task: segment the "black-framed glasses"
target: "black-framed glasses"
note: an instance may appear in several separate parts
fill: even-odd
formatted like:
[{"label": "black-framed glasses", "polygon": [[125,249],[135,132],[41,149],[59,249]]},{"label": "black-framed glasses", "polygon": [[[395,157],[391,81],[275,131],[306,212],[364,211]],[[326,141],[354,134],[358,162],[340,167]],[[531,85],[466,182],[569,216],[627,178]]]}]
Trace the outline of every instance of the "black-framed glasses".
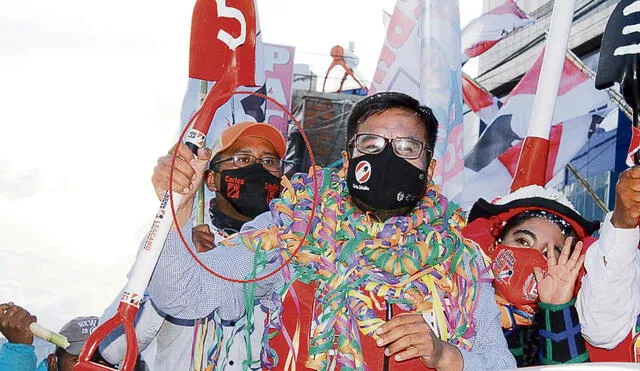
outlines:
[{"label": "black-framed glasses", "polygon": [[219,160],[210,164],[210,169],[215,170],[216,166],[224,162],[233,161],[234,166],[239,167],[244,167],[252,165],[256,163],[260,163],[267,170],[271,172],[281,171],[281,161],[279,158],[272,156],[265,156],[261,158],[258,158],[250,154],[236,154],[228,158]]},{"label": "black-framed glasses", "polygon": [[394,153],[398,156],[405,159],[418,159],[424,150],[430,153],[433,151],[429,148],[426,148],[424,143],[416,139],[404,137],[391,139],[374,134],[362,133],[364,134],[357,134],[352,141],[359,152],[366,154],[376,154],[382,152],[388,143],[391,143]]}]

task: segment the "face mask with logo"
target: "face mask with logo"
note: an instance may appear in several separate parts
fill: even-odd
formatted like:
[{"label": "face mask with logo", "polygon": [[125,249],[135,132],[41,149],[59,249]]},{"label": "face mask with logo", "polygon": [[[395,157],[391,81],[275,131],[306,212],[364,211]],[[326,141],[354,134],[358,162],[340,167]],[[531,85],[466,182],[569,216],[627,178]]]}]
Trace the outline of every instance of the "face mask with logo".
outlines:
[{"label": "face mask with logo", "polygon": [[225,170],[221,172],[221,184],[220,195],[224,198],[242,215],[253,218],[260,214],[269,210],[269,202],[280,195],[280,179],[269,172],[260,164],[256,164],[236,169]]},{"label": "face mask with logo", "polygon": [[491,256],[492,261],[491,268],[494,275],[494,285],[497,293],[516,307],[524,305],[535,305],[538,300],[538,295],[537,282],[533,270],[534,266],[547,270],[547,262],[542,254],[537,249],[511,247],[501,244],[497,244]]},{"label": "face mask with logo", "polygon": [[383,151],[377,154],[367,154],[350,159],[347,174],[347,184],[351,196],[378,210],[390,210],[414,206],[424,194],[426,187],[426,172],[416,167],[394,153],[391,145],[387,145]]}]

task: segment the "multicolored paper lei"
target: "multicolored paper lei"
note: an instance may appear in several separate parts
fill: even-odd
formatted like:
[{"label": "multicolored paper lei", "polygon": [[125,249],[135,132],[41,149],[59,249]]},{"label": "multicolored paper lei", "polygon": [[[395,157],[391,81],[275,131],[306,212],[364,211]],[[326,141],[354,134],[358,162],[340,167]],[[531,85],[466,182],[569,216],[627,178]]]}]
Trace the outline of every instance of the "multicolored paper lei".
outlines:
[{"label": "multicolored paper lei", "polygon": [[[283,180],[285,188],[280,199],[274,200],[271,205],[275,227],[241,235],[243,243],[257,252],[255,262],[264,266],[275,249],[279,249],[282,261],[286,260],[298,246],[310,221],[313,227],[291,265],[293,278],[306,282],[315,282],[317,288],[315,299],[320,313],[315,320],[317,325],[311,335],[309,357],[306,366],[316,370],[327,370],[332,362],[330,351],[334,351],[338,368],[344,370],[365,370],[365,365],[360,342],[360,334],[376,337],[374,331],[386,322],[376,316],[374,309],[384,309],[385,300],[398,304],[405,311],[432,312],[440,338],[464,349],[471,349],[471,339],[475,332],[474,312],[479,283],[484,272],[477,264],[477,249],[460,235],[465,219],[458,207],[442,196],[435,185],[430,185],[424,197],[408,216],[393,217],[383,222],[375,221],[375,217],[359,213],[350,199],[344,177],[335,170],[316,168],[321,200],[313,220],[309,220],[313,202],[314,176],[298,174],[291,181]],[[262,354],[263,366],[272,368],[278,357],[266,344]],[[278,318],[271,316],[264,337],[265,341],[273,336],[273,330],[280,327],[282,317],[280,312]]]}]

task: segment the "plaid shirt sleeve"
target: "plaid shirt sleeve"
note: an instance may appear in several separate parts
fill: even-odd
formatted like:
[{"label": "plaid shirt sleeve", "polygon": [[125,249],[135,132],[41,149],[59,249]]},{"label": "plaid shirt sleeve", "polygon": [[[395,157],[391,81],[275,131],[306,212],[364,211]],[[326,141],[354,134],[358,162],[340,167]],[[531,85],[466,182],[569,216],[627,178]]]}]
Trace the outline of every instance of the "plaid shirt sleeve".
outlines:
[{"label": "plaid shirt sleeve", "polygon": [[[494,299],[494,289],[490,283],[484,282],[479,285],[479,290],[478,305],[474,317],[477,327],[475,335],[472,341],[472,350],[468,351],[460,349],[464,362],[464,371],[481,370],[494,370],[511,369],[516,368],[516,362],[507,345],[501,326],[500,314],[496,303]],[[479,265],[484,266],[481,257]]]},{"label": "plaid shirt sleeve", "polygon": [[[148,288],[151,299],[160,310],[174,317],[185,319],[197,319],[206,317],[217,309],[223,320],[236,320],[245,314],[245,302],[243,284],[231,282],[215,276],[200,265],[191,255],[187,249],[196,252],[192,241],[191,228],[192,223],[188,222],[181,231],[188,245],[185,247],[177,232],[171,231],[166,241]],[[254,254],[240,243],[239,239],[231,239],[231,246],[218,245],[211,250],[203,253],[195,253],[204,266],[221,276],[238,280],[247,279],[253,268]],[[266,228],[271,224],[271,217],[268,212],[257,217],[243,226],[242,231]],[[275,290],[282,278],[280,274],[274,274],[259,285],[264,289],[255,296],[258,301],[261,295],[265,296],[270,295],[269,288]],[[265,268],[266,273],[278,267],[277,261]]]}]

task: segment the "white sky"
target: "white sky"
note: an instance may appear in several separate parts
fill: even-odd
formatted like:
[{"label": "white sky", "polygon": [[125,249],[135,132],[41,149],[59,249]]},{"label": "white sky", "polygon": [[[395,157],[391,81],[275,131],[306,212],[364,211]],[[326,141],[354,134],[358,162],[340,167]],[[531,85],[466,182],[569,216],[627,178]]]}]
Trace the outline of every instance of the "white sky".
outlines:
[{"label": "white sky", "polygon": [[[165,153],[176,139],[180,108],[186,83],[190,19],[194,0],[136,0],[89,1],[85,0],[21,0],[0,2],[0,236],[0,303],[12,300],[37,315],[41,324],[56,330],[72,317],[80,315],[100,315],[126,282],[125,275],[131,265],[140,240],[145,233],[158,204],[150,180],[157,157]],[[322,77],[330,61],[328,53],[332,45],[355,41],[355,53],[360,57],[360,71],[369,82],[372,77],[383,40],[382,9],[392,11],[396,0],[257,0],[264,42],[296,46],[295,62],[308,64]],[[482,13],[482,0],[460,0],[462,25]]]}]

